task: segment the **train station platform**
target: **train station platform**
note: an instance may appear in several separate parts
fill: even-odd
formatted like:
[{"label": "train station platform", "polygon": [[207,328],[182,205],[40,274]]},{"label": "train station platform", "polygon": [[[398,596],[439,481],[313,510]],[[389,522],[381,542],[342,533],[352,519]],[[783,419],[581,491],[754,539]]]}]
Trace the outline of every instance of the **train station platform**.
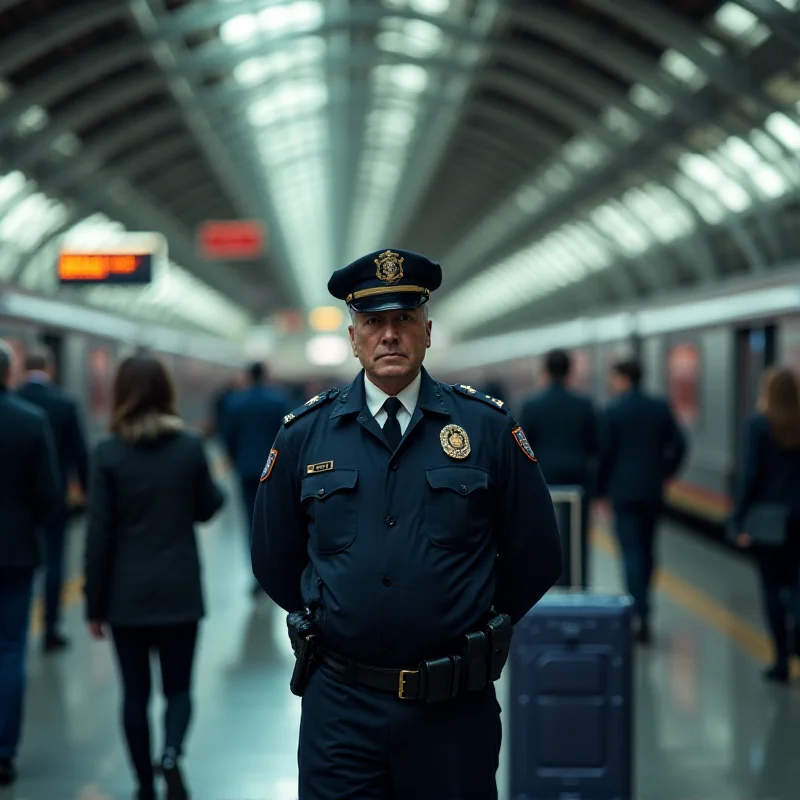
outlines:
[{"label": "train station platform", "polygon": [[[769,643],[761,624],[756,577],[748,562],[670,523],[663,524],[659,547],[661,554],[652,646],[636,653],[635,800],[796,800],[800,794],[800,690],[763,683],[760,673],[769,658]],[[194,689],[195,713],[187,745],[186,772],[195,800],[294,800],[297,796],[296,746],[301,704],[287,689],[293,660],[286,634],[284,614],[265,597],[253,600],[242,516],[234,486],[226,480],[229,502],[216,520],[200,529],[208,614],[202,626]],[[119,722],[119,688],[109,643],[91,641],[83,623],[79,571],[82,535],[79,525],[73,532],[71,544],[72,578],[67,589],[66,632],[73,642],[70,650],[43,656],[38,621],[31,640],[24,740],[17,762],[21,778],[14,787],[0,792],[0,800],[129,800],[132,788]],[[598,529],[592,539],[592,584],[611,591],[620,589],[619,567],[612,537]],[[505,790],[505,751],[498,780],[502,800],[511,800]],[[163,709],[158,699],[151,706],[151,719],[158,720]],[[502,704],[506,687],[498,686]]]}]

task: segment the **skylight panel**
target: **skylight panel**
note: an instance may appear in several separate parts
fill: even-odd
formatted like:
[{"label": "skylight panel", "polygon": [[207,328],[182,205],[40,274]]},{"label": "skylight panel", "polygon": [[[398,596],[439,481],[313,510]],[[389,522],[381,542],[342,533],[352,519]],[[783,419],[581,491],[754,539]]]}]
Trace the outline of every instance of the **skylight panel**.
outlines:
[{"label": "skylight panel", "polygon": [[641,126],[628,114],[622,110],[613,106],[608,108],[601,114],[601,121],[609,130],[630,142],[636,141],[642,134]]},{"label": "skylight panel", "polygon": [[256,17],[251,14],[242,14],[227,21],[220,26],[220,38],[225,44],[234,45],[243,44],[253,37],[258,32],[258,23]]},{"label": "skylight panel", "polygon": [[562,152],[565,160],[573,166],[588,169],[595,169],[608,159],[608,152],[606,147],[593,137],[587,136],[580,136],[572,139],[565,145]]},{"label": "skylight panel", "polygon": [[765,41],[770,35],[769,27],[760,22],[757,16],[737,3],[732,1],[724,4],[716,13],[713,18],[712,27],[718,32],[748,49],[752,49]]},{"label": "skylight panel", "polygon": [[800,150],[800,127],[796,122],[786,115],[781,113],[774,113],[767,118],[765,124],[765,128],[774,136],[781,141],[789,148],[793,150]]},{"label": "skylight panel", "polygon": [[708,80],[706,75],[694,62],[681,52],[674,50],[668,50],[661,56],[661,68],[669,75],[687,86],[694,92],[704,87]]},{"label": "skylight panel", "polygon": [[672,109],[672,103],[670,99],[663,95],[659,94],[649,87],[642,84],[636,84],[630,89],[629,96],[632,102],[640,108],[657,117],[663,117],[670,113]]}]

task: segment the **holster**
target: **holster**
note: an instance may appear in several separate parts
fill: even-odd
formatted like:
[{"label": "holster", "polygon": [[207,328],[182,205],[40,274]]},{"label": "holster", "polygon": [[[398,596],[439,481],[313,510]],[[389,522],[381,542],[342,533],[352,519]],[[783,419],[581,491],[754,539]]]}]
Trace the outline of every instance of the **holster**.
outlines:
[{"label": "holster", "polygon": [[307,609],[302,612],[292,612],[287,617],[287,626],[292,647],[296,660],[290,683],[290,691],[301,698],[314,670],[319,665],[320,655],[309,610]]},{"label": "holster", "polygon": [[480,630],[465,635],[464,655],[466,659],[466,682],[468,691],[479,691],[489,683],[498,681],[509,655],[513,628],[510,617],[491,609]]}]

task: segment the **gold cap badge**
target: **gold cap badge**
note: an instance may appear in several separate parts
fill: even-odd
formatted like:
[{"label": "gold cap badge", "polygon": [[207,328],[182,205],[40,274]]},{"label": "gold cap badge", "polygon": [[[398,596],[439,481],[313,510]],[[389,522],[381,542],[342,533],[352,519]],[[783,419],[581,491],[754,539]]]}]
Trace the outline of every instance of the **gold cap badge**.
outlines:
[{"label": "gold cap badge", "polygon": [[461,460],[467,458],[471,451],[470,443],[466,431],[458,425],[451,424],[444,427],[440,433],[440,441],[444,451],[450,457]]},{"label": "gold cap badge", "polygon": [[402,267],[404,259],[394,252],[387,250],[380,255],[374,262],[377,266],[376,275],[378,279],[388,284],[394,284],[401,280],[404,275]]}]

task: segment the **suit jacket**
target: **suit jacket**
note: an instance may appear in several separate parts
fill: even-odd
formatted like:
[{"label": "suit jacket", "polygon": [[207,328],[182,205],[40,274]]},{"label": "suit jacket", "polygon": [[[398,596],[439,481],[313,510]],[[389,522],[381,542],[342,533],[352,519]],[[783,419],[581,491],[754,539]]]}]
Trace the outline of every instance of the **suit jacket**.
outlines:
[{"label": "suit jacket", "polygon": [[0,386],[0,568],[20,568],[33,569],[39,565],[42,553],[37,531],[59,506],[61,481],[58,471],[52,436],[47,419],[42,411]]},{"label": "suit jacket", "polygon": [[84,493],[88,490],[88,459],[87,448],[80,421],[76,402],[58,387],[52,384],[31,381],[18,388],[17,392],[20,397],[42,409],[48,418],[53,435],[61,480],[62,496],[66,500],[65,494],[71,475],[76,475]]},{"label": "suit jacket", "polygon": [[223,416],[223,435],[228,452],[240,478],[257,480],[261,474],[266,454],[270,449],[286,414],[290,411],[287,400],[278,392],[266,386],[256,385],[237,394],[228,401]]},{"label": "suit jacket", "polygon": [[633,390],[623,395],[606,409],[601,426],[602,436],[602,452],[599,473],[601,494],[608,496],[615,507],[645,504],[660,505],[663,499],[664,483],[678,472],[686,452],[686,441],[666,401],[650,396],[639,390]]},{"label": "suit jacket", "polygon": [[548,485],[576,484],[588,489],[593,483],[593,462],[599,454],[598,435],[598,421],[591,400],[566,388],[561,384],[554,384],[526,401],[521,412],[520,422],[537,457]]}]

